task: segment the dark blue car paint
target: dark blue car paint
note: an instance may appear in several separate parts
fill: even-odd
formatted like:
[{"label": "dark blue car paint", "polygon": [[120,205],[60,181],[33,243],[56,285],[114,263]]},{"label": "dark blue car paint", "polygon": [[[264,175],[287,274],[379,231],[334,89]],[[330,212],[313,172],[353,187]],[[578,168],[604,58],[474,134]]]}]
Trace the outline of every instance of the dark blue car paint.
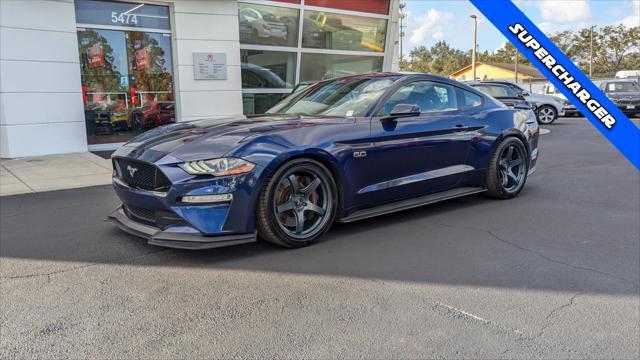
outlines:
[{"label": "dark blue car paint", "polygon": [[[338,185],[340,206],[338,218],[346,217],[357,210],[462,186],[484,186],[484,174],[493,151],[501,139],[508,136],[516,136],[523,140],[529,153],[537,148],[538,130],[532,111],[510,109],[467,86],[444,78],[423,74],[405,75],[391,74],[398,79],[389,93],[410,81],[423,80],[443,82],[483,96],[483,105],[472,110],[425,114],[415,117],[386,121],[379,115],[385,96],[361,118],[341,118],[288,115],[271,115],[241,120],[223,119],[174,124],[144,133],[116,151],[113,156],[129,158],[155,164],[173,184],[164,195],[131,188],[114,179],[114,190],[124,203],[147,209],[172,211],[184,219],[187,225],[174,225],[162,230],[166,232],[201,234],[207,236],[255,233],[255,211],[260,191],[273,172],[286,161],[298,157],[309,157],[321,161],[330,169]],[[257,165],[250,173],[217,178],[207,175],[189,175],[177,165],[185,161],[210,159],[221,157],[233,157],[245,159]],[[211,205],[192,205],[180,203],[181,196],[233,193],[234,197],[231,203]],[[366,157],[353,157],[354,152],[364,152]],[[531,159],[529,168],[534,168],[536,159]]]}]

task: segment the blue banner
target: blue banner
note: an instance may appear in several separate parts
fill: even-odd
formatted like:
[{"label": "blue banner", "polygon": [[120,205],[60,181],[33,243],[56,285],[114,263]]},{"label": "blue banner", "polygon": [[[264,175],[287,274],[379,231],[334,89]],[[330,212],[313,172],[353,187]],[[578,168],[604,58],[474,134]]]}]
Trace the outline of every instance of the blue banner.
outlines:
[{"label": "blue banner", "polygon": [[566,98],[578,108],[584,116],[640,171],[640,129],[601,91],[590,80],[567,56],[563,53],[509,0],[470,0],[497,29],[524,55],[529,59],[532,64],[542,72]]}]

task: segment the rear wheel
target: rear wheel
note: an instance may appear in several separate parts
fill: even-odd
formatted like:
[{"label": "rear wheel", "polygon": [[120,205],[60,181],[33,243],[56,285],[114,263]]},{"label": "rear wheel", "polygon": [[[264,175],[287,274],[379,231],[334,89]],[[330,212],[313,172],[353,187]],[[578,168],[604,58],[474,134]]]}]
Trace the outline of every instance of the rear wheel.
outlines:
[{"label": "rear wheel", "polygon": [[508,137],[499,144],[492,156],[486,176],[486,182],[489,195],[496,198],[505,199],[512,198],[518,195],[524,186],[526,181],[528,172],[527,151],[522,141],[515,137]]},{"label": "rear wheel", "polygon": [[337,195],[336,184],[327,168],[320,163],[310,159],[296,159],[287,163],[275,172],[261,192],[257,212],[257,220],[258,234],[262,239],[281,246],[293,248],[305,246],[320,238],[330,227],[336,215],[337,203]]},{"label": "rear wheel", "polygon": [[540,107],[537,111],[537,119],[539,124],[542,125],[548,125],[553,123],[557,118],[557,113],[556,109],[551,106],[545,105]]}]

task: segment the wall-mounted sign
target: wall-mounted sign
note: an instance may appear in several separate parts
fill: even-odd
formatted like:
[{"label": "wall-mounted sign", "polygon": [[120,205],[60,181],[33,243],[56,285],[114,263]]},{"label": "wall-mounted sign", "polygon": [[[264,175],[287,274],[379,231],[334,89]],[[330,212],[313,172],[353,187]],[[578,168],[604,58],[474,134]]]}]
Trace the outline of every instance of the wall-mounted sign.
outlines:
[{"label": "wall-mounted sign", "polygon": [[76,22],[80,24],[88,24],[118,26],[159,29],[166,30],[170,30],[169,13],[169,8],[165,6],[140,3],[109,1],[83,0],[75,0],[75,4]]},{"label": "wall-mounted sign", "polygon": [[193,53],[194,73],[194,80],[226,80],[227,76],[226,53]]}]

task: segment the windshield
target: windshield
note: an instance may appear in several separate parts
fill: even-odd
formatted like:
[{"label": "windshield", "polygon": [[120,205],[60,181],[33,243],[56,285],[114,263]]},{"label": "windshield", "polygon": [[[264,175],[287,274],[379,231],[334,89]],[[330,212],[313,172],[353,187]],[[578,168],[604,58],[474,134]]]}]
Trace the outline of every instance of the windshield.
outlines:
[{"label": "windshield", "polygon": [[330,80],[302,94],[289,97],[268,110],[266,114],[290,114],[336,116],[340,117],[363,116],[367,110],[378,100],[398,77],[385,77],[383,78],[351,78]]},{"label": "windshield", "polygon": [[640,92],[640,87],[637,83],[633,82],[611,82],[606,84],[605,92],[610,93],[617,93],[636,92]]}]

